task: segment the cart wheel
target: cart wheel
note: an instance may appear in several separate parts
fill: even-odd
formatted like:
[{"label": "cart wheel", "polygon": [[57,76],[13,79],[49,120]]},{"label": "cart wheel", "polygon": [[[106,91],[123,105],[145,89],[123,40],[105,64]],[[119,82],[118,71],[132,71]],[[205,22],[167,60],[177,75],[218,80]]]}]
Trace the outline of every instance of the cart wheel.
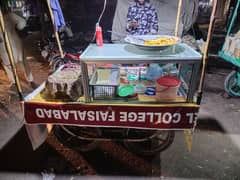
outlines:
[{"label": "cart wheel", "polygon": [[54,126],[54,132],[56,136],[63,144],[73,149],[83,152],[85,152],[93,150],[97,145],[97,141],[95,140],[85,140],[84,137],[91,138],[95,138],[100,136],[100,130],[97,128],[78,127],[74,126],[65,126],[62,125],[58,126]]},{"label": "cart wheel", "polygon": [[138,139],[136,138],[143,139],[147,139],[140,142],[134,142],[126,140],[124,141],[124,145],[130,150],[138,154],[146,156],[151,156],[162,151],[166,149],[172,144],[174,139],[175,133],[174,131],[163,131],[157,130],[159,131],[147,130],[149,131],[145,130],[128,129],[127,134],[127,139]]},{"label": "cart wheel", "polygon": [[225,80],[224,84],[224,88],[225,90],[229,95],[234,96],[240,97],[240,85],[239,87],[238,82],[237,71],[231,71],[233,72],[229,73]]}]

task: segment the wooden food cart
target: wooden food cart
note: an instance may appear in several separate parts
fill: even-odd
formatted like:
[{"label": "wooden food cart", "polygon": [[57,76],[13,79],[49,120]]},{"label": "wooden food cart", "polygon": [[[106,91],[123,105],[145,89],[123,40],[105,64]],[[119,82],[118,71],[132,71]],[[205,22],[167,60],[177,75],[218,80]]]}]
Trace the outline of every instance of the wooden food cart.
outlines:
[{"label": "wooden food cart", "polygon": [[[95,44],[90,44],[80,56],[81,62],[79,68],[69,71],[77,71],[82,73],[78,74],[81,84],[81,90],[78,97],[74,99],[64,98],[57,98],[56,94],[52,95],[51,91],[68,91],[67,95],[69,95],[71,85],[66,82],[55,84],[44,83],[32,93],[25,97],[22,103],[24,116],[26,124],[52,124],[82,141],[86,142],[90,146],[97,141],[112,139],[118,140],[122,140],[128,148],[138,153],[145,155],[151,155],[167,148],[173,141],[175,131],[179,131],[192,132],[196,126],[197,120],[197,116],[200,106],[207,54],[207,50],[210,37],[208,35],[208,39],[203,56],[185,43],[178,42],[166,48],[160,50],[148,49],[134,44],[128,43],[104,44],[100,47]],[[156,65],[161,68],[161,76],[171,81],[170,85],[165,85],[161,90],[157,85],[158,79],[146,78],[150,66]],[[177,34],[182,0],[179,0],[179,6],[177,16],[175,37]],[[67,66],[63,65],[55,73],[69,70]],[[63,54],[56,30],[55,35],[58,41],[61,57]],[[78,127],[77,133],[71,132],[71,127]],[[212,18],[214,18],[216,5],[214,5]],[[211,33],[212,24],[210,22],[209,33]]]}]

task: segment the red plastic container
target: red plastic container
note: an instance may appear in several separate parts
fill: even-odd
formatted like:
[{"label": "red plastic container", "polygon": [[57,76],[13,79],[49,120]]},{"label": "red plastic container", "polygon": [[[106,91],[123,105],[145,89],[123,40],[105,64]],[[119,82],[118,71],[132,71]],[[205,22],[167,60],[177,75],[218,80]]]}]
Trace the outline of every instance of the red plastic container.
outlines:
[{"label": "red plastic container", "polygon": [[180,80],[178,78],[169,76],[165,76],[158,78],[156,81],[156,99],[159,100],[167,100],[174,101],[176,99],[179,86],[180,86]]}]

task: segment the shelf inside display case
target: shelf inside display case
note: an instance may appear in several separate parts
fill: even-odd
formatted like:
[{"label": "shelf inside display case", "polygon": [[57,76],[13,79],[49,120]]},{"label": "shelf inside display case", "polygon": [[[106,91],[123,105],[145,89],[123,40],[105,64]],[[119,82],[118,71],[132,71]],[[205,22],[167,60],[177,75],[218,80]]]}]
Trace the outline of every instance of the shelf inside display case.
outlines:
[{"label": "shelf inside display case", "polygon": [[[156,89],[156,83],[153,76],[152,71],[150,75],[149,66],[145,65],[133,66],[119,66],[118,68],[114,67],[111,68],[97,67],[95,73],[91,76],[90,74],[90,93],[93,101],[98,102],[111,101],[110,103],[116,102],[118,103],[122,102],[127,103],[125,102],[132,103],[156,103],[160,101],[163,102],[186,102],[187,97],[183,95],[180,91],[179,87],[181,86],[183,80],[178,79],[178,75],[173,68],[168,73],[174,73],[170,76],[166,73],[163,65],[161,68],[159,64],[154,64],[158,71],[157,74],[162,76],[158,79],[168,78],[169,81],[179,81],[179,86],[175,87],[169,87],[164,86],[161,93],[162,95],[160,100],[158,97],[158,92]],[[120,69],[120,75],[115,76],[114,75],[114,81],[119,83],[100,84],[92,83],[97,81],[96,74],[100,69],[101,71],[105,70],[109,70],[109,69],[113,70]],[[105,73],[104,77],[100,78],[101,80],[105,78],[104,82],[109,80],[107,79],[113,79],[109,75],[109,78]],[[174,88],[175,88],[175,95],[173,91]],[[153,68],[150,70],[154,70]]]}]

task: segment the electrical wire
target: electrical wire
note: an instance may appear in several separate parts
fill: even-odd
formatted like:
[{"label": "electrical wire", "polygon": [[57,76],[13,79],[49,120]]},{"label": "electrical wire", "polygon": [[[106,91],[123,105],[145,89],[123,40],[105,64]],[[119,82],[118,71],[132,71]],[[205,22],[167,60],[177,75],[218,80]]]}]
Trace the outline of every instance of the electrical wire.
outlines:
[{"label": "electrical wire", "polygon": [[97,22],[97,23],[101,23],[100,22],[104,13],[106,9],[107,0],[104,0],[104,4],[103,9],[101,13]]},{"label": "electrical wire", "polygon": [[[107,1],[108,0],[104,0],[103,10],[102,11],[100,15],[96,24],[99,24],[106,9]],[[93,38],[91,42],[93,42],[94,41],[96,36],[96,32],[95,31]]]}]

